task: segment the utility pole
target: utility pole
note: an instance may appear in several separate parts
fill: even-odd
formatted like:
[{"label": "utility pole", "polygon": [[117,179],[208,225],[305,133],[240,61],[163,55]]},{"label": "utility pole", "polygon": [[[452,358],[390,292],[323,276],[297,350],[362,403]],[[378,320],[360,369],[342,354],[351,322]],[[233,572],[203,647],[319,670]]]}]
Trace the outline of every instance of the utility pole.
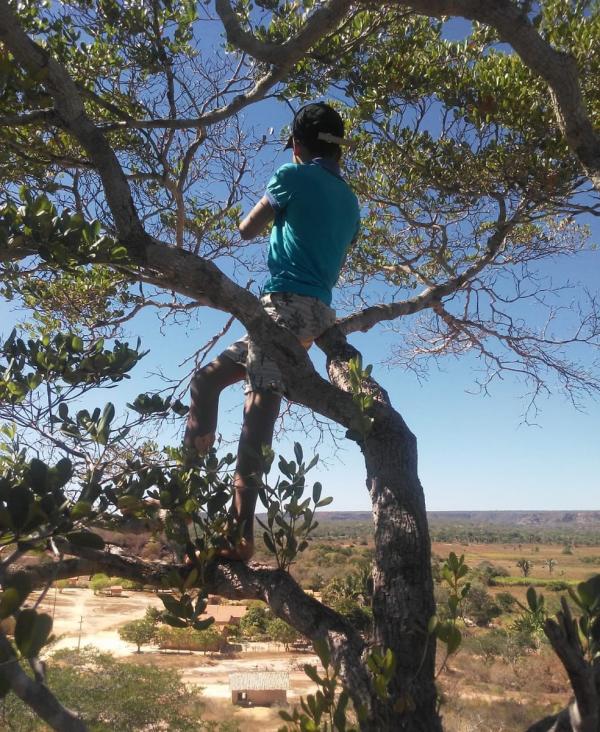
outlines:
[{"label": "utility pole", "polygon": [[80,616],[79,630],[78,641],[77,651],[79,652],[80,651],[81,637],[82,632],[83,616]]}]

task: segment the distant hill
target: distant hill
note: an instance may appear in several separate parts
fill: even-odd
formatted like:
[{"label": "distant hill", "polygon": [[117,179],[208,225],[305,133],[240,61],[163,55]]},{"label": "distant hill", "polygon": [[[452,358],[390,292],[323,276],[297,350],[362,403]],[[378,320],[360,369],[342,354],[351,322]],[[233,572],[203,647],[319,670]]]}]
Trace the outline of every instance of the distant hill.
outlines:
[{"label": "distant hill", "polygon": [[[431,525],[481,526],[486,525],[501,527],[510,526],[556,529],[574,528],[600,531],[600,510],[598,511],[434,511],[428,512],[428,518]],[[318,517],[320,522],[372,522],[372,513],[365,511],[320,511]]]},{"label": "distant hill", "polygon": [[566,528],[570,527],[583,529],[600,530],[600,511],[435,511],[427,513],[431,525],[442,524],[513,526],[541,528]]}]

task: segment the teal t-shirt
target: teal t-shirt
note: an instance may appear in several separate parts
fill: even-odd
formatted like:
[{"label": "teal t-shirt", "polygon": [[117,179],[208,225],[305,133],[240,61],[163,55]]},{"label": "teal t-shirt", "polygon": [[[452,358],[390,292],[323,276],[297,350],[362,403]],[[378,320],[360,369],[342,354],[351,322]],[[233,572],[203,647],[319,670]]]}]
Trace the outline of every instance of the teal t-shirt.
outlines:
[{"label": "teal t-shirt", "polygon": [[332,297],[332,289],[337,281],[349,246],[358,233],[360,218],[358,201],[348,184],[339,176],[339,168],[328,160],[317,159],[304,164],[286,164],[279,168],[268,183],[266,195],[275,211],[275,218],[271,234],[268,256],[268,265],[271,276],[264,288],[264,292],[288,292],[315,297],[330,305]]}]

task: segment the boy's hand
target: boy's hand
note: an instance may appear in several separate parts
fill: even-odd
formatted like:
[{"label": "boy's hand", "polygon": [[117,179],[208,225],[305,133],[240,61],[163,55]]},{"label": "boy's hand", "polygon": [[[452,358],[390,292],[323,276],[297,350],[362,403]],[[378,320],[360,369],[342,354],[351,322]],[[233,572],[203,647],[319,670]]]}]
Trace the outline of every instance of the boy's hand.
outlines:
[{"label": "boy's hand", "polygon": [[253,208],[243,221],[239,224],[239,231],[243,240],[250,240],[260,235],[266,225],[272,221],[275,215],[274,209],[265,195]]}]

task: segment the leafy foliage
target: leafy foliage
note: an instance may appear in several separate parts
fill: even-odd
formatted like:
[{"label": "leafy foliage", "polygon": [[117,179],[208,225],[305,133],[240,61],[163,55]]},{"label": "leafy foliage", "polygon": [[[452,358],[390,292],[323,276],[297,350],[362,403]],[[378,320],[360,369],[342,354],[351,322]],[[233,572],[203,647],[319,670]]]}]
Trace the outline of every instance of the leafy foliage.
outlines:
[{"label": "leafy foliage", "polygon": [[26,187],[21,187],[20,194],[22,205],[18,207],[10,201],[0,211],[0,249],[7,248],[26,247],[33,241],[40,257],[53,265],[68,268],[81,264],[97,261],[104,262],[127,261],[127,250],[112,238],[102,234],[100,221],[87,222],[81,213],[74,213],[66,209],[59,214],[56,207],[45,194],[34,197]]},{"label": "leafy foliage", "polygon": [[[300,444],[295,442],[294,449],[296,460],[288,462],[281,455],[278,466],[285,479],[278,478],[274,486],[263,483],[259,490],[259,497],[267,512],[266,522],[257,518],[259,524],[263,529],[263,539],[268,550],[272,553],[281,569],[287,570],[299,554],[307,548],[310,536],[318,526],[315,516],[316,509],[331,504],[332,498],[321,498],[322,490],[321,482],[314,483],[311,496],[303,499],[306,483],[306,474],[318,463],[318,454],[307,465],[303,461],[303,452]],[[270,453],[266,462],[266,470],[268,474],[274,456]]]},{"label": "leafy foliage", "polygon": [[471,584],[464,579],[470,570],[464,561],[464,554],[459,557],[451,551],[448,558],[442,566],[440,574],[440,582],[448,586],[449,592],[446,602],[447,606],[446,619],[440,620],[436,614],[429,620],[428,631],[433,634],[446,646],[446,654],[440,670],[444,667],[448,657],[457,651],[462,641],[462,635],[457,623],[458,619],[463,616],[463,605],[469,594]]},{"label": "leafy foliage", "polygon": [[584,645],[584,652],[589,663],[595,663],[600,655],[600,575],[595,575],[589,579],[579,584],[576,589],[569,588],[569,595],[581,614],[578,621]]},{"label": "leafy foliage", "polygon": [[145,618],[132,621],[124,625],[119,628],[119,636],[122,640],[133,643],[137,646],[137,653],[141,652],[141,646],[151,642],[155,638],[156,630],[154,624]]},{"label": "leafy foliage", "polygon": [[291,714],[284,711],[280,711],[281,718],[290,724],[281,727],[279,732],[291,732],[295,730],[299,732],[310,732],[318,730],[325,732],[352,732],[357,729],[348,723],[347,711],[350,698],[346,689],[338,690],[339,682],[339,668],[332,664],[329,650],[326,642],[316,642],[314,645],[324,670],[323,675],[319,674],[317,667],[309,664],[304,665],[305,674],[319,687],[317,692],[301,699],[300,703],[301,711],[296,708]]},{"label": "leafy foliage", "polygon": [[[201,719],[203,705],[199,691],[186,687],[176,671],[118,661],[109,654],[100,652],[92,647],[86,647],[77,652],[73,650],[63,650],[53,653],[48,675],[48,687],[67,705],[81,714],[92,732],[111,732],[117,729],[125,732],[160,727],[185,732],[203,732],[210,729]],[[40,732],[47,727],[14,694],[5,699],[3,712],[5,721],[9,728],[18,732]],[[232,726],[223,722],[223,731],[232,732]]]}]

